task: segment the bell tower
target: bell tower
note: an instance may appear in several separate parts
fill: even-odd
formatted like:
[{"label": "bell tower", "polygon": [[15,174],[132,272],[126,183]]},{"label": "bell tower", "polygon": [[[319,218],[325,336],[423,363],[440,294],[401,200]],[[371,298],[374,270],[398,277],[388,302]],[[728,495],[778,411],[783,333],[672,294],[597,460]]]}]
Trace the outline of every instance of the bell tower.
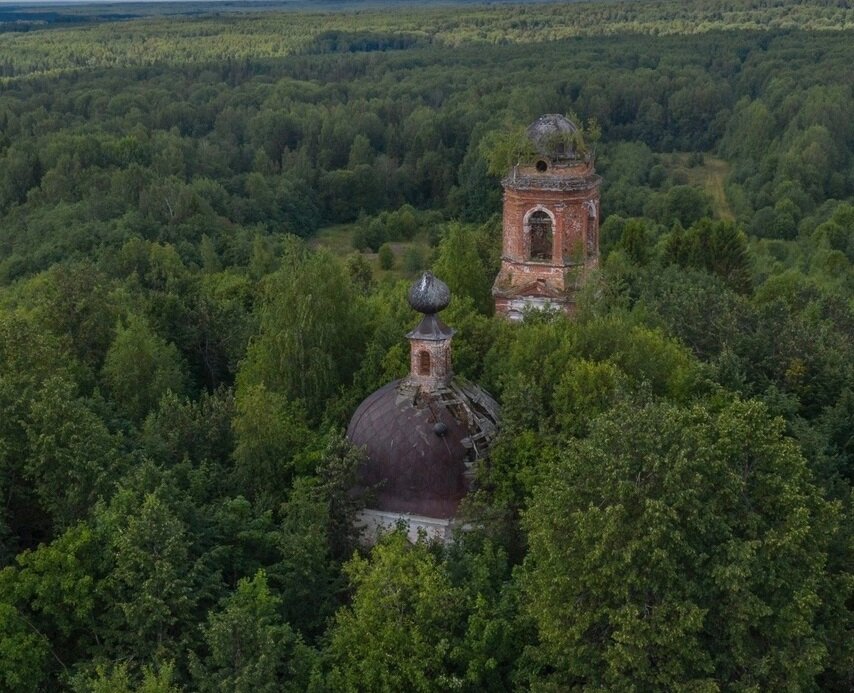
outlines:
[{"label": "bell tower", "polygon": [[581,150],[578,127],[559,113],[542,116],[527,128],[527,134],[533,148],[534,161],[516,164],[501,183],[504,189],[503,216],[503,245],[500,271],[493,286],[496,312],[516,321],[522,320],[525,308],[543,309],[555,306],[571,316],[575,307],[575,296],[589,270],[599,266],[599,188],[602,178],[595,173],[593,154]]}]

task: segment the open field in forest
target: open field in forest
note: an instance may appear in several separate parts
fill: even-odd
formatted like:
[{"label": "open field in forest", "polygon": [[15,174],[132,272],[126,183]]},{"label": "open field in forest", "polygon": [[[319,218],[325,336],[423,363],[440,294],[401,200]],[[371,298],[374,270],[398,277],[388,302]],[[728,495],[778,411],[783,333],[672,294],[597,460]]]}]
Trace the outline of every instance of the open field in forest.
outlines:
[{"label": "open field in forest", "polygon": [[[416,272],[410,271],[405,267],[407,252],[414,249],[423,259],[423,268],[429,267],[433,251],[428,242],[425,234],[419,234],[411,241],[395,241],[388,243],[394,254],[394,266],[388,270],[381,268],[379,260],[379,254],[374,252],[361,252],[362,257],[370,264],[375,280],[381,280],[387,278],[400,279],[412,277]],[[358,252],[353,245],[353,238],[356,228],[356,224],[336,224],[318,230],[311,240],[311,246],[316,248],[323,247],[339,258],[346,258]]]},{"label": "open field in forest", "polygon": [[339,257],[345,257],[354,252],[352,241],[353,234],[355,230],[355,224],[336,224],[318,230],[312,240],[312,246],[323,247]]},{"label": "open field in forest", "polygon": [[701,164],[692,163],[692,157],[697,156],[690,153],[675,153],[662,155],[662,159],[671,176],[678,182],[698,187],[708,194],[712,203],[712,208],[716,217],[726,221],[735,221],[735,216],[727,200],[724,185],[726,179],[730,172],[730,164],[723,159],[705,154]]}]

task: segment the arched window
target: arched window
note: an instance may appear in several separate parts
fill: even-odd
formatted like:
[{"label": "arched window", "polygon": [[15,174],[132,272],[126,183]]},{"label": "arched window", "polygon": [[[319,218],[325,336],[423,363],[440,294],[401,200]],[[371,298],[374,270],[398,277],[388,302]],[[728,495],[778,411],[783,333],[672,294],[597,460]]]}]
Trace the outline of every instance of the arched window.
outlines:
[{"label": "arched window", "polygon": [[553,231],[551,218],[546,212],[539,210],[531,214],[528,222],[530,238],[530,259],[535,260],[550,260],[552,257],[553,241]]},{"label": "arched window", "polygon": [[429,376],[431,371],[431,367],[430,356],[429,352],[425,351],[421,351],[418,355],[418,374],[424,376]]}]

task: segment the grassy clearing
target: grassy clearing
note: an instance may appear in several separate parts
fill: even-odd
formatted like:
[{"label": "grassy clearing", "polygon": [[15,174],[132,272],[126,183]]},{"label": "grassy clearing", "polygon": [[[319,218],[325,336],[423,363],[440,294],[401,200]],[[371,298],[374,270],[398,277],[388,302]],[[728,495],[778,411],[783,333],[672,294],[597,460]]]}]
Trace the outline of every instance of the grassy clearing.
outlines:
[{"label": "grassy clearing", "polygon": [[320,229],[310,241],[310,244],[314,247],[324,247],[335,255],[341,257],[345,257],[355,252],[353,247],[352,240],[355,229],[355,224],[337,224]]},{"label": "grassy clearing", "polygon": [[729,163],[722,159],[704,154],[702,164],[691,164],[692,153],[675,153],[663,156],[664,163],[672,177],[678,182],[699,187],[711,197],[713,211],[716,217],[726,221],[735,221],[735,216],[726,197],[724,183],[730,169]]},{"label": "grassy clearing", "polygon": [[[376,281],[406,279],[414,277],[420,270],[408,271],[405,267],[407,252],[411,249],[416,249],[420,254],[423,261],[421,269],[425,269],[429,267],[432,261],[433,249],[429,246],[426,232],[418,235],[411,241],[389,242],[395,257],[394,266],[388,270],[382,269],[379,264],[378,253],[366,252],[360,254],[369,263],[373,272],[373,276]],[[310,241],[312,247],[322,247],[328,250],[334,255],[343,259],[358,252],[353,246],[353,236],[356,224],[339,224],[320,229]]]}]

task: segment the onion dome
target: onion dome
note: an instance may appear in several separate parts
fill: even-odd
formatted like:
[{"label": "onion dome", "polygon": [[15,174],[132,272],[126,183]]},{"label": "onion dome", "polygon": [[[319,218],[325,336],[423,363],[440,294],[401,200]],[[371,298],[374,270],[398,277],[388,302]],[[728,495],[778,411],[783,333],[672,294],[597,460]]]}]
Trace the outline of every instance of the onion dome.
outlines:
[{"label": "onion dome", "polygon": [[565,160],[578,158],[575,150],[569,143],[573,135],[578,132],[578,127],[566,117],[560,114],[546,114],[541,116],[527,128],[527,134],[538,153],[552,160]]},{"label": "onion dome", "polygon": [[[414,330],[406,335],[411,340],[416,339],[432,341],[450,340],[455,331],[446,325],[435,315],[449,305],[451,298],[450,288],[444,282],[434,276],[431,272],[427,271],[410,287],[408,294],[408,301],[411,307],[425,316]],[[448,371],[450,374],[449,347],[448,342]]]},{"label": "onion dome", "polygon": [[368,509],[446,519],[453,517],[473,478],[475,461],[486,456],[498,430],[499,407],[489,394],[476,385],[454,375],[451,368],[450,345],[454,331],[439,320],[436,314],[450,303],[451,294],[446,284],[425,272],[409,291],[410,306],[425,314],[421,323],[407,335],[411,352],[411,371],[408,377],[389,383],[366,398],[354,412],[346,436],[356,446],[364,449],[365,460],[358,473],[358,491],[368,491]]},{"label": "onion dome", "polygon": [[428,271],[423,273],[420,279],[413,284],[408,293],[408,302],[413,309],[426,315],[435,314],[446,308],[450,304],[451,294],[449,288],[445,283]]}]

